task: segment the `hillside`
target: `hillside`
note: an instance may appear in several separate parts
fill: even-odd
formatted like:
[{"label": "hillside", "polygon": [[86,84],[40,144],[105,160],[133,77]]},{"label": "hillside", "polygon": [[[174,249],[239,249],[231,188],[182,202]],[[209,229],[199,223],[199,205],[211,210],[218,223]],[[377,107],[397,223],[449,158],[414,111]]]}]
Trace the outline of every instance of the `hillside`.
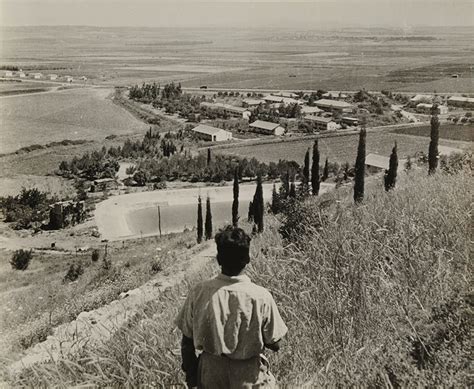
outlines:
[{"label": "hillside", "polygon": [[[369,387],[444,386],[464,387],[468,385],[468,369],[469,321],[472,317],[472,296],[469,292],[472,270],[469,260],[469,230],[471,224],[473,179],[470,170],[450,175],[440,172],[428,178],[425,168],[402,173],[395,191],[384,193],[381,180],[373,180],[367,185],[365,202],[357,207],[352,204],[351,188],[347,187],[294,205],[286,215],[267,216],[267,230],[253,240],[252,263],[248,272],[253,281],[270,289],[290,330],[280,353],[270,355],[272,370],[282,384],[294,386],[355,386]],[[103,345],[86,346],[79,355],[59,362],[34,367],[11,379],[11,383],[28,386],[55,385],[139,386],[181,383],[179,347],[179,334],[172,323],[188,287],[217,270],[216,265],[204,268],[186,284],[169,288],[158,301],[146,304],[130,323]]]}]

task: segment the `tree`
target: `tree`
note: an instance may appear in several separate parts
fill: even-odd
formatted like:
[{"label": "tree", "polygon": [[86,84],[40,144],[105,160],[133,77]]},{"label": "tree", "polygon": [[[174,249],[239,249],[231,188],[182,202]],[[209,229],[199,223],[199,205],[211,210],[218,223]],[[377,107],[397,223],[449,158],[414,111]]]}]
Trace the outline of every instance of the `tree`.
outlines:
[{"label": "tree", "polygon": [[282,208],[281,196],[280,195],[277,191],[276,189],[276,185],[274,183],[272,193],[271,211],[274,214],[276,214],[280,212]]},{"label": "tree", "polygon": [[254,217],[255,224],[257,225],[259,233],[263,232],[264,228],[264,222],[263,218],[264,214],[264,204],[263,195],[262,180],[260,174],[257,177],[257,184],[256,191],[254,197],[253,203]]},{"label": "tree", "polygon": [[254,212],[253,201],[251,201],[249,202],[248,215],[248,222],[253,222],[254,220]]},{"label": "tree", "polygon": [[26,250],[21,249],[14,251],[14,252],[10,261],[10,263],[13,269],[20,270],[26,270],[29,264],[32,257],[32,250]]},{"label": "tree", "polygon": [[211,163],[211,150],[209,147],[207,150],[207,165],[208,167]]},{"label": "tree", "polygon": [[238,221],[239,217],[238,213],[239,203],[239,182],[238,169],[235,169],[234,175],[233,190],[233,194],[232,215],[232,223],[234,227],[238,227]]},{"label": "tree", "polygon": [[319,165],[320,157],[318,143],[318,142],[317,138],[314,142],[313,149],[313,156],[311,174],[312,194],[314,195],[319,195],[320,185]]},{"label": "tree", "polygon": [[202,242],[203,234],[203,224],[202,207],[201,196],[199,196],[198,199],[197,218],[197,242],[200,243]]},{"label": "tree", "polygon": [[328,159],[329,158],[326,158],[325,163],[323,170],[322,181],[325,182],[323,181],[327,180],[329,174]]},{"label": "tree", "polygon": [[294,178],[293,177],[291,182],[288,196],[293,199],[296,198],[296,186],[294,180]]},{"label": "tree", "polygon": [[396,184],[397,173],[398,167],[397,144],[396,141],[395,144],[392,150],[392,152],[390,156],[389,164],[389,168],[384,177],[384,182],[385,190],[388,191],[394,188]]},{"label": "tree", "polygon": [[305,154],[303,172],[303,187],[304,187],[308,188],[309,184],[310,176],[310,153],[309,149],[308,149]]},{"label": "tree", "polygon": [[434,104],[431,113],[432,114],[431,119],[431,131],[430,138],[429,150],[428,154],[429,174],[435,174],[438,164],[438,151],[439,133],[439,129],[440,123],[437,114],[437,109],[438,109],[436,104]]},{"label": "tree", "polygon": [[356,161],[355,166],[355,172],[354,195],[354,202],[359,203],[364,199],[364,188],[365,172],[366,134],[366,129],[362,128],[360,132],[358,148]]},{"label": "tree", "polygon": [[205,239],[207,240],[212,239],[213,231],[212,222],[211,205],[209,195],[206,200],[206,208],[205,227]]}]

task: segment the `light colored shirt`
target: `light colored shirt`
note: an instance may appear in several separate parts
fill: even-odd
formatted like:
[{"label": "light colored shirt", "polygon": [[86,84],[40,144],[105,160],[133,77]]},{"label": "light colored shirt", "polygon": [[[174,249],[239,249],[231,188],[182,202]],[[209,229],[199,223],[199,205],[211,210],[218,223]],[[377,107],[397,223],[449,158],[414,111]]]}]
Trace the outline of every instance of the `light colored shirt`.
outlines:
[{"label": "light colored shirt", "polygon": [[265,344],[270,345],[280,340],[287,333],[287,328],[280,315],[274,299],[268,290],[251,282],[248,276],[242,275],[230,277],[220,273],[216,278],[198,284],[191,290],[175,322],[185,337],[192,338],[196,349],[215,355],[224,355],[232,359],[246,359],[254,357],[263,351]]}]

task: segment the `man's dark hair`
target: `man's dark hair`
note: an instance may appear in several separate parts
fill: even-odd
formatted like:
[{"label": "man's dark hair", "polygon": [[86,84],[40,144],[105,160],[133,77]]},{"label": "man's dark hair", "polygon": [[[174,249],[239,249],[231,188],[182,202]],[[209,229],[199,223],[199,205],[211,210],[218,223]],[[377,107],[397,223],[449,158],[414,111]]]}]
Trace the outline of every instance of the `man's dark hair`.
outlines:
[{"label": "man's dark hair", "polygon": [[249,251],[251,238],[243,229],[231,226],[228,226],[216,233],[215,240],[217,247],[217,260],[219,264],[228,275],[236,275],[241,272],[244,267],[249,263],[250,259]]}]

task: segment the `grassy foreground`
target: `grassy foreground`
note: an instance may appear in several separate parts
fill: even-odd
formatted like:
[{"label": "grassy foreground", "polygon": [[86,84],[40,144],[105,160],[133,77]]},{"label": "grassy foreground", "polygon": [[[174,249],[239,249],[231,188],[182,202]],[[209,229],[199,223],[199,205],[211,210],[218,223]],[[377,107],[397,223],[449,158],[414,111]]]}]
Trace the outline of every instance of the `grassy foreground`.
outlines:
[{"label": "grassy foreground", "polygon": [[[271,290],[289,327],[289,333],[279,353],[271,355],[272,370],[282,385],[315,387],[355,386],[368,387],[445,386],[464,387],[469,385],[469,321],[472,317],[472,296],[468,289],[472,273],[472,265],[469,260],[472,187],[473,181],[469,172],[453,175],[439,174],[429,178],[424,171],[414,171],[408,175],[402,173],[396,191],[385,193],[380,182],[373,182],[366,192],[366,202],[356,207],[351,203],[349,187],[296,206],[289,217],[281,222],[272,217],[267,217],[267,232],[253,240],[253,262],[248,271],[252,279]],[[172,323],[189,285],[183,285],[168,290],[162,299],[144,308],[131,324],[117,334],[105,345],[84,351],[82,355],[56,363],[41,365],[24,372],[21,377],[11,377],[10,384],[30,386],[67,386],[80,385],[138,387],[145,386],[165,386],[184,383],[180,372],[179,335]],[[188,283],[194,283],[216,271],[216,265],[211,265]],[[289,239],[283,241],[277,231],[282,226]]]}]

